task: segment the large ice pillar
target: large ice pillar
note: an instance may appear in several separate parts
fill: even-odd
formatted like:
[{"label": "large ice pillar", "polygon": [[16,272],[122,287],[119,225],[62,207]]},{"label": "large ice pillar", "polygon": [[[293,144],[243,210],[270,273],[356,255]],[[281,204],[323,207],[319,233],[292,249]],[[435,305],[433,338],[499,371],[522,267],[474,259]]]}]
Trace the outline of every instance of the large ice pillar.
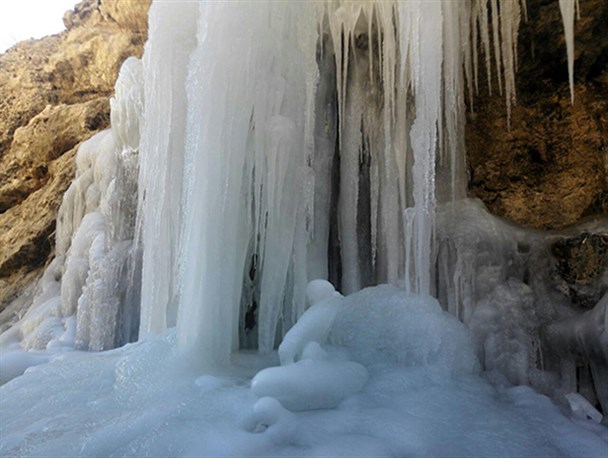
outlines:
[{"label": "large ice pillar", "polygon": [[431,294],[431,259],[433,247],[434,218],[436,198],[435,187],[435,172],[439,122],[441,112],[442,52],[443,20],[442,4],[438,2],[420,2],[418,8],[411,11],[404,11],[408,6],[401,5],[402,17],[408,21],[412,40],[408,57],[411,59],[412,85],[416,102],[416,117],[410,132],[410,140],[412,145],[414,161],[413,168],[413,221],[411,234],[414,272],[413,277],[405,280],[409,290],[422,294]]},{"label": "large ice pillar", "polygon": [[[292,292],[298,277],[295,269],[305,267],[305,249],[298,248],[307,241],[304,225],[304,178],[307,174],[313,125],[307,111],[313,109],[308,99],[314,87],[317,71],[315,59],[317,40],[316,5],[303,2],[260,2],[255,3],[211,2],[200,4],[197,47],[192,57],[187,89],[189,102],[186,164],[187,170],[183,241],[181,245],[182,287],[178,320],[178,342],[185,351],[195,353],[198,360],[209,364],[226,361],[231,351],[238,347],[238,334],[244,275],[255,278],[258,306],[258,342],[261,352],[273,349],[280,317],[285,315],[283,303],[301,302],[299,315],[303,310],[303,284],[299,298]],[[298,313],[284,324],[290,327]]]},{"label": "large ice pillar", "polygon": [[[77,300],[75,347],[99,351],[113,348],[133,340],[137,337],[139,306],[138,293],[140,285],[132,272],[134,224],[137,198],[138,150],[140,136],[139,122],[143,106],[141,61],[132,57],[123,64],[116,86],[115,96],[111,101],[111,131],[101,134],[82,150],[78,156],[87,156],[95,161],[92,168],[93,184],[87,188],[86,194],[100,192],[97,207],[83,217],[68,252],[62,287],[62,306],[65,317],[69,316],[70,297],[74,292],[72,288],[63,289],[73,284],[70,280],[70,272],[74,263],[82,266],[83,257],[78,257],[78,253],[82,253],[83,246],[74,243],[81,237],[88,241],[88,267],[84,283]],[[60,212],[59,222],[73,209],[78,207],[77,200],[65,199]]]},{"label": "large ice pillar", "polygon": [[143,60],[145,79],[145,95],[146,105],[143,117],[139,182],[140,189],[137,228],[137,244],[143,248],[140,335],[160,331],[176,325],[180,279],[179,272],[179,245],[183,231],[182,223],[183,219],[182,198],[185,176],[184,165],[187,107],[186,80],[189,58],[197,42],[196,27],[198,12],[198,2],[154,2],[149,13],[149,39],[146,45]]}]

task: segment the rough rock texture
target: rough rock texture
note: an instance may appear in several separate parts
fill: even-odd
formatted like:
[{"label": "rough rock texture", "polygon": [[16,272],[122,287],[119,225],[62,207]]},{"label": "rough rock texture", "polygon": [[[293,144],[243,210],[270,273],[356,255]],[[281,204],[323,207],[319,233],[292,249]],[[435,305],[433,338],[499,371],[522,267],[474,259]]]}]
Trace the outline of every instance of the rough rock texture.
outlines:
[{"label": "rough rock texture", "polygon": [[151,0],[85,0],[63,16],[67,31],[42,39],[22,42],[0,55],[0,189],[0,310],[28,284],[48,261],[54,245],[55,218],[64,192],[72,180],[75,168],[73,160],[78,144],[109,125],[109,101],[122,62],[130,55],[141,56],[147,35],[147,12]]},{"label": "rough rock texture", "polygon": [[470,192],[483,200],[491,212],[526,226],[544,229],[555,229],[570,225],[589,215],[608,212],[608,28],[608,3],[604,0],[587,0],[581,3],[580,19],[575,22],[575,102],[571,104],[568,82],[566,49],[558,1],[530,0],[528,4],[528,21],[522,24],[519,45],[519,69],[517,77],[517,105],[513,107],[509,131],[504,100],[501,95],[488,96],[485,88],[476,99],[475,111],[469,115],[466,138],[470,176]]},{"label": "rough rock texture", "polygon": [[591,308],[596,305],[605,292],[608,266],[608,229],[603,233],[583,232],[577,236],[560,238],[551,244],[551,252],[557,261],[557,271],[567,286],[566,294],[570,297],[571,303],[575,306],[583,308]]}]

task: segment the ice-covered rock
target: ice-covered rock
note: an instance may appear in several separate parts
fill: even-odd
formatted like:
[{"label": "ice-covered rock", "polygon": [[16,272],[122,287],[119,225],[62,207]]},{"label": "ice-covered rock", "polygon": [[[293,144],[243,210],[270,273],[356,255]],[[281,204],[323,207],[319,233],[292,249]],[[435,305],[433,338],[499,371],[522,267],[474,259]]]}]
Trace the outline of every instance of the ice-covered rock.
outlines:
[{"label": "ice-covered rock", "polygon": [[253,419],[256,423],[254,430],[254,432],[261,432],[281,421],[289,420],[293,418],[293,414],[284,408],[277,399],[270,397],[261,397],[256,403],[253,408]]},{"label": "ice-covered rock", "polygon": [[591,405],[591,403],[578,393],[569,393],[565,395],[574,415],[580,418],[589,419],[597,423],[602,423],[603,416],[596,408]]}]

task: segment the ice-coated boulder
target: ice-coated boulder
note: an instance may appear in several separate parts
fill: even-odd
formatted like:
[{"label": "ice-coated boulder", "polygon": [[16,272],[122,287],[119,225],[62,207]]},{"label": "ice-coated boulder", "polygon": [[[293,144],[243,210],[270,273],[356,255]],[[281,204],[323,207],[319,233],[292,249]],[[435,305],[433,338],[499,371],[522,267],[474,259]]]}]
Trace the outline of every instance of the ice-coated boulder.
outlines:
[{"label": "ice-coated boulder", "polygon": [[360,364],[349,361],[336,361],[304,359],[295,363],[283,366],[267,368],[259,372],[252,381],[252,391],[260,398],[269,397],[276,398],[287,410],[298,411],[335,408],[344,399],[360,391],[368,380],[368,371]]}]

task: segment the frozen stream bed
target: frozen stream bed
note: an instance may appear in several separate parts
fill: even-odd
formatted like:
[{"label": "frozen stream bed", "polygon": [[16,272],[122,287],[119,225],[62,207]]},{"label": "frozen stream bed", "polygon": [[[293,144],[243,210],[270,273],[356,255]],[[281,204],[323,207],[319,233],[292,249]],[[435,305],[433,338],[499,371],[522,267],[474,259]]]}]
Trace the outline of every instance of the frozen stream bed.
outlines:
[{"label": "frozen stream bed", "polygon": [[[491,374],[479,372],[472,344],[465,327],[441,309],[432,298],[410,296],[393,287],[380,286],[343,298],[336,296],[322,298],[286,336],[291,357],[300,360],[260,372],[262,368],[280,365],[277,353],[264,357],[254,353],[234,353],[231,365],[220,369],[194,369],[176,352],[175,331],[102,353],[66,352],[54,354],[48,364],[39,365],[0,387],[0,454],[4,456],[392,456],[397,457],[438,456],[608,456],[608,431],[593,421],[562,413],[549,399],[524,386],[510,387],[490,383]],[[255,384],[264,383],[270,394],[286,391],[295,403],[287,410],[273,397],[258,397],[260,386],[252,388],[252,376]],[[311,322],[328,319],[333,302],[335,317],[326,335],[310,335]],[[322,393],[334,394],[309,410],[305,399],[317,402]],[[359,367],[349,379],[336,385],[341,373]]]}]

